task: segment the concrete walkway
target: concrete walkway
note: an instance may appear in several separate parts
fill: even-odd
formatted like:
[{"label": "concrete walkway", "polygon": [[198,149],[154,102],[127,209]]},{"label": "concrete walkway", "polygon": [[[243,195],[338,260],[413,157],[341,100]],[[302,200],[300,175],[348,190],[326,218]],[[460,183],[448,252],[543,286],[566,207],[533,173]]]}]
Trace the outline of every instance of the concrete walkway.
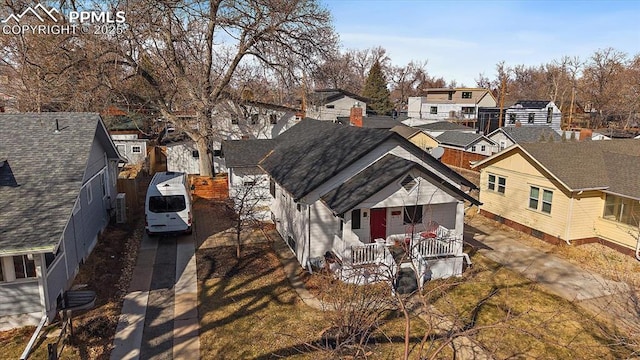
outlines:
[{"label": "concrete walkway", "polygon": [[[174,359],[199,359],[199,328],[197,308],[198,303],[195,249],[194,236],[184,236],[176,238],[175,242],[176,252],[175,259],[157,259],[159,238],[150,239],[145,235],[142,241],[128,293],[125,297],[114,340],[114,348],[111,353],[112,360],[145,358],[149,356],[163,358],[170,357]],[[164,305],[173,307],[168,324],[158,324],[158,320],[164,321],[166,317],[154,319],[145,319],[148,315],[148,308],[154,280],[153,272],[175,274],[175,279],[170,281],[176,285],[169,286],[172,301]],[[145,332],[145,325],[168,330],[156,338],[160,340],[167,338],[170,343],[161,345],[168,348],[168,354],[158,349],[154,356],[143,354],[143,350],[154,344],[142,344]],[[176,267],[171,269],[157,269],[164,264],[164,260],[172,260],[166,263]],[[158,310],[154,304],[154,312]]]},{"label": "concrete walkway", "polygon": [[512,232],[502,230],[474,217],[467,221],[465,228],[465,242],[475,248],[486,257],[512,270],[520,273],[527,278],[538,283],[547,291],[592,311],[607,315],[612,319],[619,320],[638,321],[638,315],[627,310],[624,303],[630,291],[629,286],[625,283],[607,279],[600,275],[586,270],[554,255],[546,253],[515,239]]}]

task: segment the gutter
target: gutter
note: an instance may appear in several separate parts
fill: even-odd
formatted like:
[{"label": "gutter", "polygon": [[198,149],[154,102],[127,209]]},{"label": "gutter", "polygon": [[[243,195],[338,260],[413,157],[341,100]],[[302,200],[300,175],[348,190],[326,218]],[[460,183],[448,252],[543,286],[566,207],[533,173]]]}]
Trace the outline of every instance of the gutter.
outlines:
[{"label": "gutter", "polygon": [[43,327],[46,322],[47,318],[46,314],[43,314],[43,315],[39,324],[29,341],[25,349],[20,357],[20,360],[24,360],[28,358],[28,356],[32,349]]}]

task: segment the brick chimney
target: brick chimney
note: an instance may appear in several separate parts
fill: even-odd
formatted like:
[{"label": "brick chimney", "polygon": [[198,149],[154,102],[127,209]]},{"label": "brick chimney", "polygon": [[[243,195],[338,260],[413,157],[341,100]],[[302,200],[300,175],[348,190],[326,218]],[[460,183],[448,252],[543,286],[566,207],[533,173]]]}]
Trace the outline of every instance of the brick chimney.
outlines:
[{"label": "brick chimney", "polygon": [[360,103],[357,103],[351,108],[350,113],[350,124],[353,126],[362,127],[363,125],[363,114],[362,109],[359,104]]}]

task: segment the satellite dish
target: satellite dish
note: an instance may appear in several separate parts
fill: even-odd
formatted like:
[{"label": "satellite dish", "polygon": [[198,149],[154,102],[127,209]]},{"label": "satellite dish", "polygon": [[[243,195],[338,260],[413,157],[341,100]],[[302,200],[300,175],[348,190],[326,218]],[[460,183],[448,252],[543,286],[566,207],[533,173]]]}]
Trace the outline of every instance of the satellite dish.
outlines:
[{"label": "satellite dish", "polygon": [[444,155],[445,149],[441,147],[436,147],[431,149],[430,153],[435,159],[439,159]]}]

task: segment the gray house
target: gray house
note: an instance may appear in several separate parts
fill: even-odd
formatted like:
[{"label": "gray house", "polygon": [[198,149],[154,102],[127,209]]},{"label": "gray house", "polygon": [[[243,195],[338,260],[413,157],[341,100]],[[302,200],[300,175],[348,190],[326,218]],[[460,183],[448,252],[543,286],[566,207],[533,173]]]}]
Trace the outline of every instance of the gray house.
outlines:
[{"label": "gray house", "polygon": [[486,136],[489,139],[499,145],[495,150],[495,152],[501,151],[517,143],[545,142],[554,141],[561,141],[562,137],[554,130],[548,126],[512,126],[499,128]]},{"label": "gray house", "polygon": [[23,113],[23,114],[0,114],[0,308],[0,329],[37,324],[42,318],[51,321],[78,271],[80,262],[84,262],[97,242],[98,235],[109,222],[110,211],[115,205],[118,164],[122,160],[99,115],[94,113]]}]

